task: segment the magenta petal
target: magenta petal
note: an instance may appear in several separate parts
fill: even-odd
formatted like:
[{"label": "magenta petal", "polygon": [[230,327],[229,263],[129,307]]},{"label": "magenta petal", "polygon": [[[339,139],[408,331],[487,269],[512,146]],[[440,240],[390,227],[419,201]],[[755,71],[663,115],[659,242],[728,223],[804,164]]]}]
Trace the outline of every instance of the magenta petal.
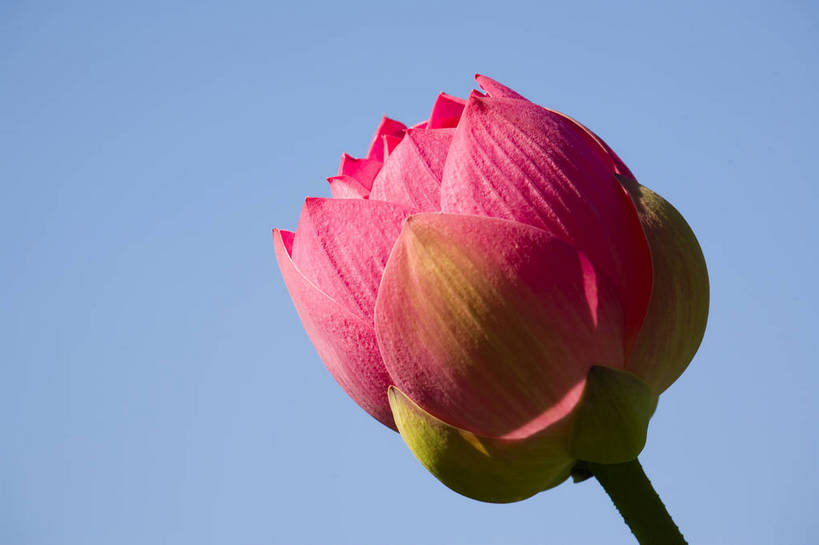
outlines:
[{"label": "magenta petal", "polygon": [[[606,162],[610,162],[613,170],[616,174],[626,175],[633,179],[636,179],[626,165],[608,145],[605,141],[596,134],[581,123],[574,119],[560,112],[553,110],[549,111],[564,118],[576,127],[578,131],[582,132],[584,137],[592,143],[601,148],[601,152],[605,157]],[[513,98],[527,100],[527,99],[513,90],[488,77],[477,74],[475,77],[479,85],[488,92],[490,96],[498,98]]]},{"label": "magenta petal", "polygon": [[376,341],[374,329],[370,322],[362,320],[346,310],[304,277],[291,259],[294,239],[294,234],[287,231],[274,230],[273,234],[277,258],[285,283],[306,331],[322,360],[336,380],[357,404],[375,418],[390,428],[396,429],[389,405],[387,393],[391,380],[384,367]]},{"label": "magenta petal", "polygon": [[355,158],[345,153],[342,157],[339,168],[338,175],[350,176],[359,182],[368,191],[372,188],[372,184],[382,165],[380,161],[368,159]]},{"label": "magenta petal", "polygon": [[613,173],[627,176],[636,181],[636,179],[630,170],[620,158],[602,138],[578,121],[560,112],[553,110],[549,110],[557,115],[561,116],[573,124],[577,131],[592,144],[598,148],[600,154],[605,162],[609,164]]},{"label": "magenta petal", "polygon": [[457,126],[465,105],[465,101],[463,99],[449,95],[445,93],[440,93],[433,107],[428,123],[427,128],[433,129],[448,128],[453,128]]},{"label": "magenta petal", "polygon": [[374,182],[370,198],[393,202],[416,211],[436,211],[440,209],[440,186],[446,157],[455,129],[419,130],[410,129],[402,141],[389,156]]},{"label": "magenta petal", "polygon": [[305,202],[295,237],[293,260],[300,271],[323,291],[341,305],[366,321],[372,323],[376,294],[389,253],[400,231],[401,224],[408,213],[406,209],[391,203],[360,199],[336,199],[308,198]]},{"label": "magenta petal", "polygon": [[406,127],[403,123],[384,116],[381,121],[377,129],[369,148],[367,158],[383,162],[384,158],[384,146],[382,137],[386,135],[401,137]]},{"label": "magenta petal", "polygon": [[382,138],[384,149],[384,160],[386,161],[389,156],[398,144],[402,141],[403,137],[402,136],[384,135]]},{"label": "magenta petal", "polygon": [[588,256],[597,267],[612,279],[624,307],[626,326],[626,351],[632,345],[644,317],[651,291],[651,265],[649,249],[633,204],[613,175],[610,164],[595,144],[567,118],[524,100],[501,98],[470,98],[448,153],[441,188],[441,210],[447,212],[497,217],[518,221],[542,228],[564,239]]},{"label": "magenta petal", "polygon": [[624,364],[622,310],[613,286],[584,255],[558,238],[538,228],[500,219],[429,213],[409,217],[390,256],[379,291],[375,318],[377,335],[385,365],[396,386],[427,411],[451,425],[490,437],[522,438],[544,429],[568,415],[578,400],[589,368],[596,363],[622,369]]},{"label": "magenta petal", "polygon": [[487,92],[489,96],[496,98],[507,98],[527,100],[526,98],[513,90],[488,77],[476,73],[475,78],[478,84],[483,90]]},{"label": "magenta petal", "polygon": [[366,198],[370,192],[364,187],[353,177],[345,175],[340,175],[326,179],[329,183],[332,197],[336,199]]}]

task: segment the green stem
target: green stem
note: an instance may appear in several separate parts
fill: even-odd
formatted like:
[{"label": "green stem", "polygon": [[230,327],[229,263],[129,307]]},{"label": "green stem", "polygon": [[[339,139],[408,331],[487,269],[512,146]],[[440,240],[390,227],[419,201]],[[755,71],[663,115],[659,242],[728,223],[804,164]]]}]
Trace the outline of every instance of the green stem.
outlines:
[{"label": "green stem", "polygon": [[686,545],[685,540],[649,481],[639,461],[635,460],[619,464],[598,464],[587,462],[587,466],[603,487],[641,545]]}]

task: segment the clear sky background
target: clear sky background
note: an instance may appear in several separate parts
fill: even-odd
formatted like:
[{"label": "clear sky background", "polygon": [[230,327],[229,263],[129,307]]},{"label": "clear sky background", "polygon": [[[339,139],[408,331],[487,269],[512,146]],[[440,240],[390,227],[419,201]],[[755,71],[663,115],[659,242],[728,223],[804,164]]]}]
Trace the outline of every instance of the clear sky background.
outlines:
[{"label": "clear sky background", "polygon": [[699,237],[711,271],[712,306],[706,339],[687,373],[661,398],[641,460],[691,544],[811,544],[819,542],[819,384],[817,127],[819,122],[819,7],[808,0],[756,2],[307,2],[31,2],[3,0],[0,11],[0,545],[102,544],[398,544],[634,544],[633,538],[597,483],[568,483],[521,503],[501,506],[478,503],[451,492],[423,469],[397,435],[367,416],[336,385],[317,357],[297,317],[276,266],[270,228],[294,228],[305,195],[329,196],[324,177],[334,174],[342,151],[362,155],[382,113],[413,123],[426,117],[439,90],[467,96],[477,71],[497,78],[540,104],[564,111],[592,127],[616,149],[644,184],[658,191],[681,209]]}]

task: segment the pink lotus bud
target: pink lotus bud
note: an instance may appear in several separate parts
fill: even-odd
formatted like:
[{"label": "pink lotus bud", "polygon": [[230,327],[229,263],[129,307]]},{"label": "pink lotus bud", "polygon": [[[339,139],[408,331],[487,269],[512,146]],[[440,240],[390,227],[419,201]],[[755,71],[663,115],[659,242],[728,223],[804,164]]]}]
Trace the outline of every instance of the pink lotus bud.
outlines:
[{"label": "pink lotus bud", "polygon": [[428,119],[412,127],[384,117],[364,159],[343,155],[338,174],[329,178],[333,199],[307,199],[295,233],[274,230],[277,258],[290,294],[311,340],[334,377],[358,404],[386,425],[398,430],[418,459],[443,482],[460,493],[483,501],[514,502],[564,481],[578,460],[606,464],[633,460],[641,451],[658,396],[683,372],[701,342],[708,311],[708,280],[704,260],[695,236],[678,212],[659,196],[639,184],[622,161],[597,135],[565,115],[540,107],[492,79],[476,77],[486,94],[474,91],[466,101],[441,93]]}]

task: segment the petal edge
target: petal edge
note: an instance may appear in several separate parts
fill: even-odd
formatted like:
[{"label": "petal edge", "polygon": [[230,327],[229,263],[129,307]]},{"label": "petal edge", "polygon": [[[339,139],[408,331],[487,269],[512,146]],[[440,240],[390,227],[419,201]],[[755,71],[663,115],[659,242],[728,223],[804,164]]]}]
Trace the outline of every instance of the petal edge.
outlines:
[{"label": "petal edge", "polygon": [[291,258],[295,234],[274,228],[273,234],[276,256],[285,284],[304,327],[318,354],[332,375],[352,399],[367,412],[386,426],[396,430],[386,393],[387,388],[392,382],[382,362],[373,327],[338,304],[314,284],[304,277]]}]

